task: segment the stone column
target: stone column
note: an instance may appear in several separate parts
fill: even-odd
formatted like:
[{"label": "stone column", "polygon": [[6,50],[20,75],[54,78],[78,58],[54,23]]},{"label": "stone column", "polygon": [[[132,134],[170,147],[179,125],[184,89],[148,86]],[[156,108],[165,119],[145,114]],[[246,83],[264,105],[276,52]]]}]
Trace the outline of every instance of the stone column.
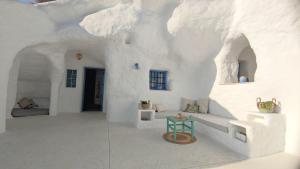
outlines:
[{"label": "stone column", "polygon": [[0,78],[1,76],[0,85],[1,92],[0,97],[0,133],[1,133],[5,132],[6,120],[6,102],[7,104],[6,98],[7,100],[8,78],[6,76],[8,75],[8,71],[4,70],[4,69],[2,66],[0,69]]},{"label": "stone column", "polygon": [[62,78],[58,78],[51,82],[51,87],[50,104],[50,110],[49,115],[52,116],[56,116],[58,112],[58,108],[59,92],[61,83],[63,78],[61,77]]},{"label": "stone column", "polygon": [[65,65],[65,55],[66,49],[64,48],[60,48],[54,45],[55,46],[45,46],[38,48],[34,49],[38,52],[46,56],[49,60],[51,64],[49,75],[51,83],[50,105],[49,111],[49,115],[52,116],[56,116],[58,113],[58,108],[59,94],[60,86],[62,83],[64,75]]},{"label": "stone column", "polygon": [[1,133],[5,132],[6,126],[6,122],[7,100],[8,82],[9,69],[10,61],[9,61],[4,58],[1,62],[0,65],[0,79],[1,77],[0,84],[0,90],[1,88],[0,95],[0,133]]},{"label": "stone column", "polygon": [[[64,57],[64,53],[60,53],[51,59],[49,60],[52,60],[52,66],[50,74],[51,86],[50,105],[50,110],[49,114],[50,116],[54,116],[57,115],[58,111],[58,107],[59,93],[60,88],[63,81],[65,65]],[[55,59],[55,62],[53,62],[53,58]]]}]

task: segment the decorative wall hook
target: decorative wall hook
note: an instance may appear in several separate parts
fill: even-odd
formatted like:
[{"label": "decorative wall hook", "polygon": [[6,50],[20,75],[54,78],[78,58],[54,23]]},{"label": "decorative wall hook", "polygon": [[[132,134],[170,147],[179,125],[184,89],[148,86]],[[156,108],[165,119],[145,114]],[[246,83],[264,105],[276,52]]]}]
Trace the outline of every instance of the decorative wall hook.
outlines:
[{"label": "decorative wall hook", "polygon": [[81,60],[83,57],[83,55],[79,52],[78,51],[75,55],[75,57],[78,59],[76,60]]},{"label": "decorative wall hook", "polygon": [[135,69],[138,70],[140,69],[139,63],[135,63],[134,66]]}]

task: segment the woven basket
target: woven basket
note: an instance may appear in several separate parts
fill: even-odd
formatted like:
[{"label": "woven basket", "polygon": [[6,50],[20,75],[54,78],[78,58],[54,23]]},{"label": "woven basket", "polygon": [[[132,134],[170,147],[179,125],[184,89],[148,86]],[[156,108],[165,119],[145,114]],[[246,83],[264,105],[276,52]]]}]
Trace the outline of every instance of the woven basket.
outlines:
[{"label": "woven basket", "polygon": [[141,104],[142,109],[150,109],[150,104],[148,103],[146,104]]},{"label": "woven basket", "polygon": [[260,97],[258,98],[257,99],[257,107],[260,112],[265,113],[274,113],[276,109],[277,105],[277,102],[275,98],[272,99],[272,101],[268,101],[262,102]]},{"label": "woven basket", "polygon": [[142,109],[150,109],[151,105],[150,101],[141,101],[141,103],[140,104]]}]

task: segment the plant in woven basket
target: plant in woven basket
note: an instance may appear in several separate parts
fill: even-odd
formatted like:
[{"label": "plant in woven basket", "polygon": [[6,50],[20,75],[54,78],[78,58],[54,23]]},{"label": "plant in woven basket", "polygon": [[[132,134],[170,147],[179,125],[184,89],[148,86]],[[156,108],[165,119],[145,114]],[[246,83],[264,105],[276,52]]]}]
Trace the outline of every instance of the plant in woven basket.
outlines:
[{"label": "plant in woven basket", "polygon": [[151,105],[150,100],[146,101],[141,101],[141,104],[140,102],[142,109],[149,109]]},{"label": "plant in woven basket", "polygon": [[262,102],[260,97],[258,98],[257,99],[257,108],[258,108],[260,112],[265,113],[274,113],[277,106],[277,102],[275,98],[272,99],[272,101],[268,101]]}]

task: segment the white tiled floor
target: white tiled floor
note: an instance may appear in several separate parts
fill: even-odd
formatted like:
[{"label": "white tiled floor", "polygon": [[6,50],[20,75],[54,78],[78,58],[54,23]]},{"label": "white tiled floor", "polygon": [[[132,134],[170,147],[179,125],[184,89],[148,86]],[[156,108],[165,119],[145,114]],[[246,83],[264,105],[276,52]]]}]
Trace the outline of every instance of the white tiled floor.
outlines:
[{"label": "white tiled floor", "polygon": [[[166,142],[162,139],[163,129],[153,129],[139,130],[123,124],[110,124],[105,120],[105,116],[100,114],[62,114],[56,117],[40,116],[13,119],[8,121],[8,131],[4,134],[0,134],[0,169],[109,169],[148,169],[195,169],[213,167],[222,167],[219,169],[232,168],[251,168],[260,169],[256,167],[262,164],[267,165],[271,164],[272,158],[281,159],[281,163],[296,164],[295,158],[282,153],[274,156],[260,159],[247,160],[242,156],[233,152],[213,141],[197,134],[198,142],[188,145],[177,145]],[[271,167],[264,166],[264,169]],[[281,166],[290,166],[286,164]]]},{"label": "white tiled floor", "polygon": [[219,167],[213,169],[300,169],[300,158],[295,156],[290,155],[285,153],[280,153],[274,155],[260,158],[247,160]]}]

